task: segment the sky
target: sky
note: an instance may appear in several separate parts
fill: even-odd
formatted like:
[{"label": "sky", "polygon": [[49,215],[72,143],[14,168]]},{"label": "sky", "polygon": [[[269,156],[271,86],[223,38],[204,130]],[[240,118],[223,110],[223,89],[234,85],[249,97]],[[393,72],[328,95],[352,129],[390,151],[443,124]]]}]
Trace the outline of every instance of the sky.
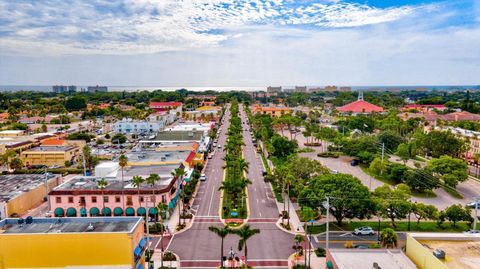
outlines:
[{"label": "sky", "polygon": [[480,0],[449,0],[445,1],[413,0],[261,0],[249,1],[191,0],[96,0],[0,0],[0,85],[46,85],[63,84],[86,85],[191,86],[252,86],[287,85],[480,85]]}]

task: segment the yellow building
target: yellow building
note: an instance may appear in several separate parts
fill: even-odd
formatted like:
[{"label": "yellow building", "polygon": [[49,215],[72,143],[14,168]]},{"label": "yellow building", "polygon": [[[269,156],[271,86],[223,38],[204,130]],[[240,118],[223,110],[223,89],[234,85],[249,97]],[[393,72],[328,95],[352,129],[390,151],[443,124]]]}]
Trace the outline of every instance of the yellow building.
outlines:
[{"label": "yellow building", "polygon": [[29,174],[20,174],[18,175],[0,175],[0,219],[1,219],[11,216],[12,214],[20,216],[24,214],[29,210],[41,203],[47,195],[47,189],[44,181],[48,181],[48,190],[51,190],[61,183],[61,177],[57,175]]},{"label": "yellow building", "polygon": [[119,217],[111,218],[96,217],[92,218],[53,218],[25,219],[24,223],[20,224],[18,219],[5,219],[0,222],[0,269],[13,268],[99,268],[106,269],[110,268],[127,269],[133,268],[137,269],[145,268],[145,252],[147,243],[144,237],[144,227],[142,217]]},{"label": "yellow building", "polygon": [[[480,264],[480,236],[473,234],[451,233],[408,233],[406,241],[406,255],[416,264],[419,269],[478,269]],[[437,258],[433,253],[437,250],[441,250],[445,253],[445,258]]]},{"label": "yellow building", "polygon": [[23,151],[20,156],[22,161],[26,166],[35,165],[42,165],[51,166],[55,165],[60,166],[64,166],[66,161],[74,163],[78,161],[81,153],[81,149],[77,146],[40,146],[27,150]]},{"label": "yellow building", "polygon": [[252,109],[252,114],[258,114],[256,113],[269,115],[273,117],[279,117],[283,115],[290,114],[292,111],[292,109],[287,107],[263,107],[259,105],[255,105]]}]

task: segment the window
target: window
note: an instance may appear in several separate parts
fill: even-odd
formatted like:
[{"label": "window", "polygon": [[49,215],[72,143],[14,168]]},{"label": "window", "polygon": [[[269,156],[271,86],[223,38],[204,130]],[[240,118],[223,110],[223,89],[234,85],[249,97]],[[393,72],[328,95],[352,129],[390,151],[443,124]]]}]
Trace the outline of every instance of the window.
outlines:
[{"label": "window", "polygon": [[166,203],[166,196],[164,195],[162,195],[162,203]]},{"label": "window", "polygon": [[68,197],[68,203],[73,203],[74,202],[74,198],[72,197]]},{"label": "window", "polygon": [[61,197],[56,197],[56,203],[61,203],[62,201]]},{"label": "window", "polygon": [[121,202],[119,201],[121,200],[119,196],[116,196],[115,198],[115,202],[117,203]]},{"label": "window", "polygon": [[80,202],[79,200],[80,204],[85,204],[86,202],[85,197],[80,197]]},{"label": "window", "polygon": [[91,202],[94,203],[98,202],[97,201],[97,197],[96,196],[92,196],[91,198]]},{"label": "window", "polygon": [[139,196],[139,203],[143,203],[144,201],[144,196]]},{"label": "window", "polygon": [[130,206],[133,205],[132,198],[132,196],[127,196],[127,200],[126,204]]},{"label": "window", "polygon": [[108,196],[104,196],[103,199],[105,203],[108,203],[109,201],[109,197]]}]

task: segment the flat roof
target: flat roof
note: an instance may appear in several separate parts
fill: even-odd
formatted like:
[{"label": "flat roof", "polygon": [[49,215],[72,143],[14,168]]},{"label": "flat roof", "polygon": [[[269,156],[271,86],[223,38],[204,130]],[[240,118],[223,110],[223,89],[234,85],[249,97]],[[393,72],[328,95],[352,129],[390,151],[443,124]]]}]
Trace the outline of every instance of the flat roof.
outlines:
[{"label": "flat roof", "polygon": [[[52,234],[69,233],[132,233],[135,228],[141,223],[142,217],[82,217],[78,218],[33,218],[33,222],[29,224],[24,223],[20,224],[18,219],[5,219],[0,222],[0,234],[43,234],[48,233]],[[88,228],[90,225],[93,226],[93,230]]]},{"label": "flat roof", "polygon": [[466,237],[463,242],[463,240],[455,241],[447,239],[442,240],[442,236],[438,236],[438,240],[423,240],[418,238],[414,238],[425,247],[432,251],[432,252],[436,249],[440,249],[444,251],[447,258],[441,261],[450,269],[478,269],[480,264],[480,238],[476,238],[476,240],[469,240]]},{"label": "flat roof", "polygon": [[23,130],[2,130],[4,131],[0,131],[0,135],[3,134],[18,134],[26,132]]},{"label": "flat roof", "polygon": [[127,155],[129,163],[149,163],[153,164],[157,163],[178,163],[183,162],[187,158],[191,151],[191,149],[182,149],[180,150],[164,150],[160,151],[150,150],[143,150],[139,152],[132,152]]},{"label": "flat roof", "polygon": [[[6,202],[17,196],[30,191],[45,183],[45,174],[20,174],[16,175],[0,175],[0,201]],[[58,177],[58,175],[48,174],[47,175],[48,180]]]},{"label": "flat roof", "polygon": [[[144,179],[151,174],[158,174],[160,178],[152,189],[151,185],[144,183],[140,186],[140,190],[149,190],[156,189],[161,190],[170,185],[173,179],[171,173],[174,169],[179,167],[179,165],[154,165],[150,166],[138,166],[127,168],[124,172],[124,181],[122,181],[120,172],[117,176],[117,178],[111,179],[106,178],[107,185],[104,190],[107,194],[109,191],[132,190],[138,190],[131,183],[131,181],[134,176],[142,176]],[[63,191],[75,191],[80,190],[100,192],[101,191],[98,187],[97,183],[99,178],[94,177],[78,176],[56,187],[49,193],[53,195],[63,193]]]},{"label": "flat roof", "polygon": [[25,152],[63,152],[71,150],[76,148],[76,146],[40,146],[28,150],[22,151]]},{"label": "flat roof", "polygon": [[339,269],[366,268],[373,268],[373,263],[376,262],[381,268],[396,269],[417,269],[416,265],[400,250],[396,249],[329,249],[330,254]]}]

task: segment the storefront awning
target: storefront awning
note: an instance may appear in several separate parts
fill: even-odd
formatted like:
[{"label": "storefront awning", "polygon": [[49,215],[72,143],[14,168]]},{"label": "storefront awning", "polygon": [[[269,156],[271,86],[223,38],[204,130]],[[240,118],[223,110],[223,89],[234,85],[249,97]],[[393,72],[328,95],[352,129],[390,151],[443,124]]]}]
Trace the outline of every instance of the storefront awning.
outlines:
[{"label": "storefront awning", "polygon": [[114,210],[114,214],[115,216],[119,216],[123,215],[123,209],[119,207],[116,207]]},{"label": "storefront awning", "polygon": [[62,209],[64,208],[56,208],[54,211],[55,218],[56,217],[63,217],[65,214],[64,210]]}]

